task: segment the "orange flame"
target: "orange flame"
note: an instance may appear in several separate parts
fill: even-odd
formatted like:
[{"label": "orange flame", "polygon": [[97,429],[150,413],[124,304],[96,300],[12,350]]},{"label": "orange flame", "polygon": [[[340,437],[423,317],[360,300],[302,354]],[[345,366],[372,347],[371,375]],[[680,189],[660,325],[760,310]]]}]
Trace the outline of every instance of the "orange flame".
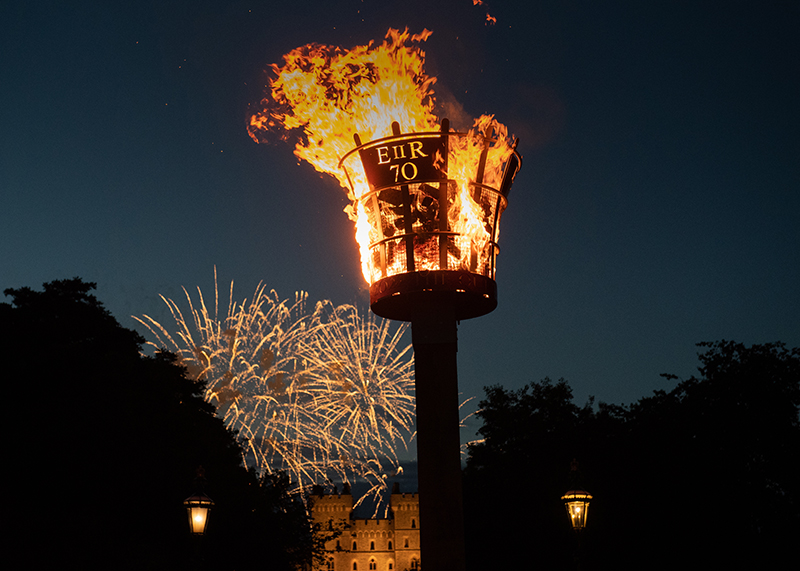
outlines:
[{"label": "orange flame", "polygon": [[[299,130],[299,138],[293,153],[319,171],[336,177],[353,204],[344,210],[356,223],[356,239],[360,248],[364,277],[371,285],[376,279],[406,271],[398,255],[389,268],[382,271],[375,267],[369,248],[379,239],[360,198],[370,190],[363,167],[355,160],[348,171],[350,179],[339,166],[340,159],[353,149],[356,134],[365,142],[392,135],[391,122],[398,121],[402,133],[430,132],[438,129],[439,118],[434,114],[435,101],[433,87],[435,80],[424,72],[424,53],[418,45],[432,34],[427,29],[418,35],[389,28],[382,45],[369,44],[348,50],[332,46],[310,44],[295,49],[283,56],[283,66],[273,64],[269,92],[261,103],[261,109],[251,116],[248,132],[256,142],[264,142],[269,133],[282,128],[285,138],[289,131]],[[475,199],[476,166],[490,141],[481,183],[495,188],[499,186],[504,163],[513,151],[506,128],[492,117],[485,115],[476,120],[469,134],[457,139],[452,137],[448,155],[448,178],[457,182],[458,193],[447,213],[450,226],[460,242],[449,256],[448,268],[428,267],[423,263],[417,269],[454,269],[470,267],[471,251],[484,252],[491,240],[497,241],[486,229],[484,209]]]}]

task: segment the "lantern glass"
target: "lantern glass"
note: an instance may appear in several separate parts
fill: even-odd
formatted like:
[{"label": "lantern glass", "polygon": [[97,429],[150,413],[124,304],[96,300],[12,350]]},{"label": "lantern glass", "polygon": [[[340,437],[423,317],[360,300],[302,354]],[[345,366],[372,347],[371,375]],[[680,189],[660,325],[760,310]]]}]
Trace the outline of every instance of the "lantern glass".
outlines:
[{"label": "lantern glass", "polygon": [[561,498],[564,502],[570,521],[572,527],[577,530],[585,527],[587,522],[588,510],[589,504],[592,497],[589,493],[583,490],[573,490],[568,492]]},{"label": "lantern glass", "polygon": [[214,503],[209,497],[204,494],[200,493],[192,496],[184,501],[187,511],[191,533],[195,535],[203,535],[206,531],[209,512]]}]

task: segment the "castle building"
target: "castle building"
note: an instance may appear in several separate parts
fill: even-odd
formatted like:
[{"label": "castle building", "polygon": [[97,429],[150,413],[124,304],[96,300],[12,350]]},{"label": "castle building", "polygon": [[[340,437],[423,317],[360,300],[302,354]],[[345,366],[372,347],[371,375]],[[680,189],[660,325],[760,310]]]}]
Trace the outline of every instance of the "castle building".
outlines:
[{"label": "castle building", "polygon": [[326,542],[326,562],[314,571],[414,571],[420,568],[419,526],[419,495],[400,493],[396,483],[391,493],[389,519],[356,519],[353,514],[354,501],[349,486],[345,485],[342,493],[326,494],[318,491],[313,495],[312,515],[314,523],[324,529],[343,524],[344,530],[339,537]]}]

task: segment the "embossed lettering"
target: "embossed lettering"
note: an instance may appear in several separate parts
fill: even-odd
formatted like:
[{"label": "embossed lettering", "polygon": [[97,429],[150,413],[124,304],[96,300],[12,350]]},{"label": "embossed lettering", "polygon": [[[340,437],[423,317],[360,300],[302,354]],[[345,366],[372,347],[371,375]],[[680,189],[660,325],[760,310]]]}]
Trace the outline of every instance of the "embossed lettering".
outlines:
[{"label": "embossed lettering", "polygon": [[418,174],[418,170],[415,164],[410,162],[407,162],[400,167],[399,165],[393,165],[388,168],[394,172],[394,182],[399,182],[399,176],[402,174],[403,179],[407,181],[414,180]]},{"label": "embossed lettering", "polygon": [[388,147],[379,147],[375,150],[377,150],[379,160],[379,164],[385,164],[391,161],[388,155]]},{"label": "embossed lettering", "polygon": [[[402,173],[403,177],[407,180],[412,180],[416,178],[418,174],[418,170],[415,164],[411,162],[408,162],[403,165],[402,169]],[[410,170],[407,171],[407,167],[411,167]]]},{"label": "embossed lettering", "polygon": [[410,159],[412,160],[418,157],[426,157],[429,155],[424,154],[421,149],[422,149],[423,143],[420,141],[410,141],[409,144],[411,155]]}]

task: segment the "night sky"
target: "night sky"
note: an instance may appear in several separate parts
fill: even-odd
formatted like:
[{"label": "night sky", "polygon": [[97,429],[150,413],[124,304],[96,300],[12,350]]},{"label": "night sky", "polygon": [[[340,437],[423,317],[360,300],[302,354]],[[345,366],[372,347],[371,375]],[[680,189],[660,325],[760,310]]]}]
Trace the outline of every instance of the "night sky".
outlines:
[{"label": "night sky", "polygon": [[[424,47],[439,97],[458,100],[468,115],[493,114],[519,137],[523,163],[501,225],[497,311],[459,326],[459,378],[464,397],[483,395],[482,386],[497,384],[515,388],[547,376],[568,379],[580,405],[590,396],[624,405],[676,384],[658,375],[667,372],[685,378],[697,372],[696,342],[729,339],[751,344],[778,341],[800,346],[800,150],[798,29],[800,6],[797,2],[488,1],[481,7],[467,0],[393,2],[360,0],[276,3],[251,1],[24,2],[5,0],[0,6],[0,287],[40,287],[43,282],[76,276],[98,283],[97,296],[125,327],[138,327],[130,316],[148,314],[170,323],[159,293],[177,300],[183,286],[212,295],[215,265],[222,290],[235,280],[235,299],[249,298],[261,280],[287,298],[302,289],[312,298],[367,305],[368,293],[361,272],[344,190],[295,158],[290,144],[256,145],[248,136],[245,123],[265,84],[264,70],[292,48],[312,42],[350,47],[382,39],[389,27],[434,31]],[[487,26],[487,11],[497,22]]]}]

